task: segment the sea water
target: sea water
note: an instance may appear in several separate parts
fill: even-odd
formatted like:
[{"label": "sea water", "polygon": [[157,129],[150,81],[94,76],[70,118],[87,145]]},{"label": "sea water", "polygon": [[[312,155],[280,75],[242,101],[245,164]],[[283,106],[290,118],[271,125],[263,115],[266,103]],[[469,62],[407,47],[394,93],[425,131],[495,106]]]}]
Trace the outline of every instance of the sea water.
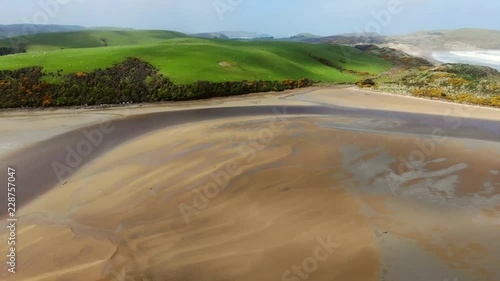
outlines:
[{"label": "sea water", "polygon": [[475,51],[448,51],[434,52],[433,55],[434,59],[444,63],[460,63],[480,65],[488,66],[496,69],[500,71],[500,50],[479,50]]}]

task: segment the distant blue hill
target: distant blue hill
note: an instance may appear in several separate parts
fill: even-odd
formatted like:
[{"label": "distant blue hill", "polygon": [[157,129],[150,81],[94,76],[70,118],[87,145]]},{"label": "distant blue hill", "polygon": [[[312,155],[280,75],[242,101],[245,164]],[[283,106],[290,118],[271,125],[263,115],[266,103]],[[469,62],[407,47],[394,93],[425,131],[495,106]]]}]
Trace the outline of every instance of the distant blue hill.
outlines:
[{"label": "distant blue hill", "polygon": [[130,30],[130,28],[103,27],[91,27],[89,28],[77,25],[46,25],[24,24],[13,24],[9,25],[0,25],[0,39],[19,36],[30,35],[42,33],[48,33],[69,32],[73,31],[94,30]]}]

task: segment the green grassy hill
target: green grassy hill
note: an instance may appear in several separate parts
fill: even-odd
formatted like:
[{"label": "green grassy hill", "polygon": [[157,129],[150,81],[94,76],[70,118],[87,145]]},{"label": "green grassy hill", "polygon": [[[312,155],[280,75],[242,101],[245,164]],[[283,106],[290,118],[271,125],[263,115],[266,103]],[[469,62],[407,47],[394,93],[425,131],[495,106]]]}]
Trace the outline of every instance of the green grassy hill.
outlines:
[{"label": "green grassy hill", "polygon": [[188,38],[189,36],[185,34],[176,32],[155,30],[151,31],[125,30],[104,31],[98,30],[92,31],[67,32],[55,33],[48,33],[36,34],[26,39],[18,37],[0,40],[0,47],[11,47],[13,42],[20,44],[28,50],[28,52],[63,49],[70,48],[89,48],[109,46],[121,46],[143,44],[154,44],[168,39],[177,38]]},{"label": "green grassy hill", "polygon": [[213,32],[211,33],[203,33],[189,34],[193,37],[209,39],[231,39],[222,33],[218,32]]},{"label": "green grassy hill", "polygon": [[26,35],[30,36],[32,34],[45,33],[62,32],[66,32],[81,31],[87,29],[83,26],[69,25],[46,25],[24,24],[14,24],[4,25],[0,24],[0,39],[16,36],[21,36]]},{"label": "green grassy hill", "polygon": [[[0,57],[0,70],[9,70],[38,65],[44,67],[45,71],[55,72],[60,69],[67,73],[79,71],[88,72],[98,68],[105,68],[123,61],[128,57],[136,57],[151,63],[176,83],[189,83],[199,80],[219,82],[226,81],[257,80],[279,80],[307,78],[325,82],[356,82],[360,77],[356,72],[378,73],[387,70],[392,64],[380,58],[362,52],[356,49],[327,44],[304,44],[300,43],[252,41],[244,42],[225,40],[192,38],[184,34],[166,31],[93,31],[50,34],[39,34],[30,39],[28,53]],[[6,42],[0,40],[0,46]],[[102,42],[106,40],[107,46]]]}]

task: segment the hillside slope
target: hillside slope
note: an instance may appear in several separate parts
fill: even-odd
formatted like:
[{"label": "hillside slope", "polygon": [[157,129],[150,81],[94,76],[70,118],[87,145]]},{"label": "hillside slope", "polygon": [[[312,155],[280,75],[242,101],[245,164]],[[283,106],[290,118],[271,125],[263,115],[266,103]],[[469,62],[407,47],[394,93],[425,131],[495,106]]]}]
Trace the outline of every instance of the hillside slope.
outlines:
[{"label": "hillside slope", "polygon": [[81,26],[71,25],[46,25],[24,24],[12,24],[10,25],[0,25],[0,39],[11,37],[44,33],[62,32],[79,31],[87,29]]},{"label": "hillside slope", "polygon": [[[9,70],[38,65],[51,72],[62,70],[66,73],[81,71],[87,72],[100,68],[105,68],[131,57],[141,58],[159,68],[161,72],[177,83],[191,83],[198,80],[214,81],[269,80],[277,81],[281,80],[306,78],[327,82],[355,82],[362,76],[360,72],[377,73],[387,70],[392,64],[382,59],[353,48],[327,44],[310,44],[283,42],[262,42],[256,41],[242,42],[236,41],[192,38],[180,33],[157,31],[123,31],[119,32],[83,32],[37,35],[28,47],[29,53],[0,57],[0,70]],[[100,47],[100,39],[107,35],[108,46]]]},{"label": "hillside slope", "polygon": [[22,37],[17,37],[0,40],[0,47],[8,47],[12,46],[12,42],[16,42],[17,46],[25,48],[29,51],[41,51],[71,48],[88,48],[108,46],[118,46],[144,44],[151,44],[174,38],[185,38],[190,37],[186,34],[170,31],[161,31],[157,30],[147,31],[141,31],[131,30],[123,31],[119,30],[111,31],[97,31],[86,31],[72,32],[50,33],[38,34],[31,36],[28,40]]},{"label": "hillside slope", "polygon": [[448,30],[426,31],[419,32],[402,36],[391,37],[390,40],[401,41],[401,43],[414,44],[420,47],[427,47],[434,49],[451,50],[476,49],[478,48],[483,49],[500,49],[500,31],[496,30],[477,29],[469,28],[463,28],[465,29]]},{"label": "hillside slope", "polygon": [[409,54],[415,56],[419,56],[435,62],[432,53],[438,51],[457,51],[487,49],[500,49],[500,30],[494,30],[467,28],[462,29],[448,30],[422,31],[405,35],[391,36],[384,36],[373,33],[355,34],[348,34],[315,38],[302,39],[301,42],[314,43],[326,43],[353,46],[361,44],[375,44],[381,47],[389,47]]}]

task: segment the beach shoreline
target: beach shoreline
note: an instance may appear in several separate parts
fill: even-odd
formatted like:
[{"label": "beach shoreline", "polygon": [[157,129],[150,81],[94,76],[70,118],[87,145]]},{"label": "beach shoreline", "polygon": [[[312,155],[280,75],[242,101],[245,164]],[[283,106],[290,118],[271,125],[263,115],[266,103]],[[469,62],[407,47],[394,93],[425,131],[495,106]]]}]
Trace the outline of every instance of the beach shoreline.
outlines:
[{"label": "beach shoreline", "polygon": [[[482,119],[499,120],[500,109],[471,105],[459,104],[436,100],[432,100],[377,91],[349,86],[337,86],[333,87],[315,87],[281,92],[263,93],[257,93],[241,96],[194,101],[180,102],[169,102],[157,104],[144,104],[99,108],[60,108],[38,109],[19,109],[4,111],[0,111],[0,125],[8,129],[0,133],[0,157],[36,143],[67,132],[110,120],[122,119],[131,116],[162,112],[180,111],[190,109],[260,105],[313,105],[319,102],[314,98],[307,101],[300,101],[294,100],[294,96],[307,95],[311,93],[320,95],[331,94],[327,101],[322,104],[331,106],[368,108],[430,114],[444,114],[457,117],[472,117]],[[463,116],[462,108],[469,108],[467,116]],[[364,93],[369,95],[361,97],[355,93]],[[412,106],[406,105],[408,101]]]},{"label": "beach shoreline", "polygon": [[[500,274],[491,263],[500,256],[500,248],[492,246],[499,216],[495,206],[499,188],[500,146],[500,110],[441,102],[343,87],[274,94],[256,94],[252,96],[196,102],[175,106],[120,108],[91,111],[86,120],[68,110],[46,114],[13,112],[1,122],[25,120],[7,133],[20,137],[33,128],[51,129],[42,140],[25,135],[29,144],[2,156],[1,171],[12,165],[18,170],[19,200],[19,238],[29,242],[18,252],[23,270],[18,276],[1,276],[7,280],[114,280],[122,278],[161,280],[219,280],[224,276],[233,280],[279,279],[293,277],[286,271],[309,257],[320,241],[332,241],[330,256],[310,273],[314,280],[331,280],[332,275],[344,280],[374,280],[399,279],[425,271],[435,279],[457,276],[465,280],[493,280]],[[404,168],[416,154],[423,156],[415,170]],[[52,248],[51,259],[34,259]],[[0,230],[0,238],[5,239],[6,231]],[[91,152],[85,156],[84,142]],[[66,131],[54,130],[65,124]],[[483,259],[470,259],[481,254]],[[450,251],[458,254],[448,258]]]}]

